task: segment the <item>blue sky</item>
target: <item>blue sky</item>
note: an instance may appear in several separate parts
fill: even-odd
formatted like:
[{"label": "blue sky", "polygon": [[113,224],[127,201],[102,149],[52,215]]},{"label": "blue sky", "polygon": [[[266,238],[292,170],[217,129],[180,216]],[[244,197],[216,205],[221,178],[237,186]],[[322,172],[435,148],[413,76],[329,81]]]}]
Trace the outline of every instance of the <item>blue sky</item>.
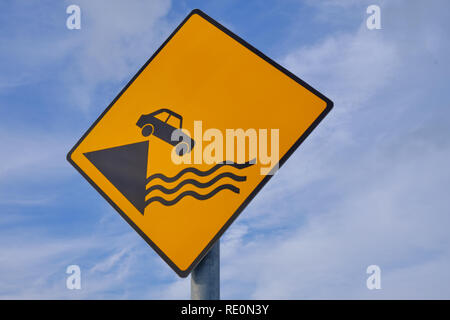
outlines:
[{"label": "blue sky", "polygon": [[[447,1],[358,1],[354,0],[294,1],[106,1],[102,0],[62,1],[2,1],[0,8],[0,298],[123,299],[142,299],[189,298],[189,278],[181,280],[65,160],[65,154],[170,33],[192,9],[199,8],[326,95],[335,103],[334,109],[234,223],[221,240],[221,298],[310,299],[450,298],[450,214],[448,191],[450,184],[450,120],[448,83],[450,47],[447,33],[450,23],[445,15],[450,9]],[[79,4],[82,14],[82,30],[67,30],[65,8],[71,4]],[[365,25],[366,9],[371,3],[381,6],[382,30],[368,30]],[[78,264],[82,272],[82,290],[66,290],[66,266]],[[382,290],[366,289],[366,267],[374,263],[382,269]]]}]

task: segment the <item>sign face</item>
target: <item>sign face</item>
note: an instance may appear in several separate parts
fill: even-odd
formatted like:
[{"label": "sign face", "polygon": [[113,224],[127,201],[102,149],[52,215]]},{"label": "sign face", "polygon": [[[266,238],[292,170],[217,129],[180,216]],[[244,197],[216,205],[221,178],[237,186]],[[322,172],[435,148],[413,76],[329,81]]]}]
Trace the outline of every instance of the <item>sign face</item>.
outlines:
[{"label": "sign face", "polygon": [[185,278],[271,177],[278,167],[282,165],[332,108],[331,101],[199,10],[194,10],[146,63],[89,129],[68,154],[67,159],[179,275]]}]

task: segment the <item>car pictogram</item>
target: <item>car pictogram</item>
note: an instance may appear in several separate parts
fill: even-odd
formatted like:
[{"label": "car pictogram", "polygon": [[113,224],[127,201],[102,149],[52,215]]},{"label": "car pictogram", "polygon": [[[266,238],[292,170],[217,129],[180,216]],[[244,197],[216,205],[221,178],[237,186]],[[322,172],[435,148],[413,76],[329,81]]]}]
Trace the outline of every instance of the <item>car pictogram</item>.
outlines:
[{"label": "car pictogram", "polygon": [[[141,130],[142,136],[148,137],[152,135],[176,147],[175,151],[179,156],[190,152],[194,146],[195,142],[186,134],[182,130],[183,117],[171,110],[163,108],[148,114],[141,115],[136,124]],[[168,122],[172,117],[177,120],[178,125],[177,127],[171,126]],[[165,122],[159,119],[165,115],[167,115]]]}]

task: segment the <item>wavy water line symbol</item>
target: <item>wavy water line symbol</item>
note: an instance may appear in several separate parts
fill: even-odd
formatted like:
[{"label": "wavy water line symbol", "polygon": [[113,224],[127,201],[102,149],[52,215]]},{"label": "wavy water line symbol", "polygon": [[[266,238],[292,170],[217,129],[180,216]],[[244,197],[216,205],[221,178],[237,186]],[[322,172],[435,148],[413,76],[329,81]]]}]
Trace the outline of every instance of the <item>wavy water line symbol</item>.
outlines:
[{"label": "wavy water line symbol", "polygon": [[209,193],[203,195],[198,193],[194,191],[189,190],[181,193],[175,199],[171,200],[167,200],[163,198],[158,196],[149,198],[145,203],[147,207],[151,203],[157,201],[166,206],[170,206],[175,204],[185,197],[189,196],[193,197],[198,200],[206,200],[212,197],[221,191],[227,189],[235,193],[240,193],[240,189],[233,185],[229,184],[226,184],[219,186]]},{"label": "wavy water line symbol", "polygon": [[[245,176],[237,175],[231,172],[224,172],[205,182],[201,182],[194,179],[186,179],[181,181],[174,188],[167,188],[161,184],[153,185],[147,188],[146,195],[147,196],[153,191],[158,190],[167,195],[176,193],[178,191],[185,185],[191,185],[200,189],[208,188],[215,184],[222,179],[228,178],[238,182],[246,181],[247,177]],[[222,162],[207,170],[203,171],[193,167],[185,168],[172,177],[168,177],[160,173],[154,174],[147,178],[147,184],[154,179],[160,179],[165,182],[169,183],[177,181],[184,175],[188,173],[192,173],[200,177],[207,177],[226,165],[240,170],[253,166],[256,160],[252,160],[245,163],[239,164],[231,162]],[[151,197],[145,201],[145,206],[147,206],[153,202],[159,202],[167,207],[175,204],[185,197],[189,196],[199,200],[207,200],[223,190],[229,190],[238,194],[240,193],[240,189],[234,185],[228,183],[219,186],[207,194],[201,194],[192,190],[188,190],[181,193],[172,200],[168,200],[160,196]]]},{"label": "wavy water line symbol", "polygon": [[152,180],[158,178],[168,183],[173,182],[177,180],[182,176],[187,173],[191,172],[197,175],[202,177],[207,176],[213,173],[219,169],[224,166],[230,166],[239,169],[243,169],[254,165],[255,161],[256,160],[252,160],[242,164],[223,162],[217,164],[209,170],[203,171],[193,167],[186,168],[182,170],[173,177],[168,177],[160,173],[154,174],[147,178],[147,184]]},{"label": "wavy water line symbol", "polygon": [[199,188],[208,188],[221,179],[225,178],[229,178],[235,181],[239,182],[246,181],[246,176],[239,176],[234,174],[230,172],[225,172],[218,175],[212,179],[206,182],[202,183],[194,179],[188,179],[181,181],[178,185],[171,189],[168,189],[161,185],[154,185],[147,189],[147,196],[151,192],[155,190],[159,190],[166,194],[172,194],[180,190],[184,185],[191,184]]}]

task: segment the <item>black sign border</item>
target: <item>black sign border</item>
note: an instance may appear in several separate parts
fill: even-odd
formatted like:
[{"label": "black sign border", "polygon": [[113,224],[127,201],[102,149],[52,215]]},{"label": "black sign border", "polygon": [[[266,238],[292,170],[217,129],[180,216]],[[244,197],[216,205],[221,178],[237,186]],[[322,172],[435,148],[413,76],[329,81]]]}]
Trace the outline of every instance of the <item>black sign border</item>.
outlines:
[{"label": "black sign border", "polygon": [[200,16],[267,62],[307,89],[326,102],[326,108],[319,116],[283,156],[278,163],[279,169],[293,153],[333,108],[333,102],[308,84],[258,50],[241,38],[213,19],[199,9],[194,9],[188,15],[151,57],[140,69],[137,73],[127,84],[105,110],[80,139],[70,151],[67,155],[67,160],[109,203],[122,217],[160,256],[180,277],[187,277],[195,266],[200,262],[210,249],[257,194],[270,179],[273,175],[267,175],[257,186],[219,231],[193,262],[186,270],[182,270],[176,266],[152,240],[140,230],[138,226],[95,184],[71,158],[73,152],[121,96],[148,65],[158,54],[172,38],[183,25],[188,21],[190,17],[196,14]]}]

